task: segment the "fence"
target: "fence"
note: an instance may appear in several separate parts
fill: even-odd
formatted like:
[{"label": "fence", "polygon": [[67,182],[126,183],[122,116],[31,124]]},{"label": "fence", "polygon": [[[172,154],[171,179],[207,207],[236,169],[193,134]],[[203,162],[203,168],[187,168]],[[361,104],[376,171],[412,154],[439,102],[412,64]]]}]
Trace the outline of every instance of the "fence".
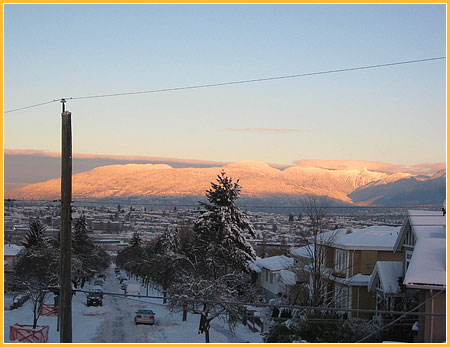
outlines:
[{"label": "fence", "polygon": [[21,325],[17,323],[10,326],[10,342],[23,342],[40,343],[44,343],[48,342],[48,337],[49,327],[48,325],[44,326],[39,326],[35,329],[32,328],[32,325]]},{"label": "fence", "polygon": [[58,315],[58,307],[54,305],[50,304],[42,304],[40,312],[40,315],[45,316],[54,316]]}]

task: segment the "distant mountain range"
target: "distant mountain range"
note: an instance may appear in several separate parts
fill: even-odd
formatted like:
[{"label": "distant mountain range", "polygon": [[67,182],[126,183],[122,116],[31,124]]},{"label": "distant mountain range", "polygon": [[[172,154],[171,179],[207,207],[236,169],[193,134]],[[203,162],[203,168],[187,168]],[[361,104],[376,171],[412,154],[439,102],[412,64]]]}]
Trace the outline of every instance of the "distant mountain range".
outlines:
[{"label": "distant mountain range", "polygon": [[376,182],[360,187],[349,195],[353,202],[360,203],[385,206],[416,205],[438,204],[442,203],[445,198],[446,190],[446,173],[444,169],[430,177],[426,177],[420,176],[401,179],[391,182],[380,183],[376,184]]},{"label": "distant mountain range", "polygon": [[[324,196],[349,204],[374,205],[396,205],[441,204],[445,196],[445,169],[434,175],[430,174],[415,175],[411,173],[370,171],[365,168],[344,169],[307,167],[303,164],[284,168],[275,168],[263,162],[251,161],[243,161],[225,165],[206,167],[182,167],[175,168],[166,164],[141,164],[107,165],[73,175],[73,199],[135,198],[179,196],[203,196],[216,176],[223,170],[234,179],[238,179],[242,187],[242,196],[259,198],[273,196],[284,196],[295,197],[309,195]],[[60,197],[60,179],[52,179],[45,182],[30,184],[18,189],[7,190],[4,198],[29,199],[55,199]]]}]

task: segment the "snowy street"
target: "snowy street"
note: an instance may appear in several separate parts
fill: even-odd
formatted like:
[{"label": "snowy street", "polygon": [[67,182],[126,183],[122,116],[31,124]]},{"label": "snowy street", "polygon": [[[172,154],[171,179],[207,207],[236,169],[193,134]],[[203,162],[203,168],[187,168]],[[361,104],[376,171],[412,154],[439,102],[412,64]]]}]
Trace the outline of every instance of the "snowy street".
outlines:
[{"label": "snowy street", "polygon": [[[204,343],[204,335],[197,333],[200,315],[188,314],[187,322],[182,322],[182,313],[170,313],[163,304],[161,299],[137,298],[129,298],[104,295],[103,307],[86,307],[86,294],[78,293],[73,297],[72,306],[72,316],[73,342],[118,343]],[[212,321],[210,333],[210,339],[212,343],[240,343],[251,342],[258,343],[262,342],[262,334],[251,332],[248,328],[242,325],[237,326],[234,333],[230,332],[228,325],[224,320],[217,318]],[[13,311],[5,310],[4,321],[4,341],[9,343],[9,326],[14,323],[25,324],[31,324],[33,316],[30,299],[21,307]],[[134,320],[135,312],[139,309],[152,309],[155,313],[155,325],[135,325]],[[104,287],[105,292],[124,293],[111,267],[106,273],[106,279]],[[59,342],[59,334],[56,330],[57,317],[49,317],[41,316],[38,325],[50,325],[49,342]],[[50,303],[54,300],[50,295],[45,302]],[[159,292],[150,292],[149,295],[160,296]],[[141,294],[146,295],[145,288],[141,288]]]}]

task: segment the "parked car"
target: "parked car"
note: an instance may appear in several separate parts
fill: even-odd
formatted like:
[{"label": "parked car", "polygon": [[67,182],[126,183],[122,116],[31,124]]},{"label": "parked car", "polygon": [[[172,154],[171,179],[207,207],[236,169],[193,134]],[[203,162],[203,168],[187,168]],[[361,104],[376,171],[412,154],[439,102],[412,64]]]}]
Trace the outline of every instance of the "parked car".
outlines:
[{"label": "parked car", "polygon": [[155,322],[155,313],[151,310],[139,309],[136,313],[134,320],[135,324],[148,324],[153,325]]},{"label": "parked car", "polygon": [[103,292],[100,287],[96,286],[94,286],[91,290],[89,294],[87,296],[87,306],[102,306]]},{"label": "parked car", "polygon": [[104,285],[104,281],[101,279],[97,279],[95,280],[94,281],[94,286],[102,286]]},{"label": "parked car", "polygon": [[103,273],[101,273],[97,275],[97,278],[102,279],[103,279],[107,276]]},{"label": "parked car", "polygon": [[128,295],[140,295],[140,285],[136,283],[129,283],[126,288],[125,291],[126,291],[125,294]]}]

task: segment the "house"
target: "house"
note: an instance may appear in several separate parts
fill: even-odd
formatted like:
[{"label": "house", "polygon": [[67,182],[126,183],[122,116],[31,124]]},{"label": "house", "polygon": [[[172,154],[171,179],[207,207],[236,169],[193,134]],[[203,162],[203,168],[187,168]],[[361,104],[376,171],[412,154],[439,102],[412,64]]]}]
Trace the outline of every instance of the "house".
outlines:
[{"label": "house", "polygon": [[24,247],[13,244],[5,244],[4,247],[4,290],[8,292],[8,283],[12,283],[14,276],[14,267],[17,261],[17,256]]},{"label": "house", "polygon": [[[324,285],[322,290],[325,302],[338,308],[349,309],[374,309],[374,293],[367,290],[371,275],[378,261],[402,261],[402,254],[392,252],[401,227],[376,226],[360,229],[339,229],[319,234],[314,244],[290,251],[297,263],[312,275],[310,277],[312,289],[312,276],[319,268],[321,281]],[[348,315],[360,318],[369,318],[371,314],[363,313],[348,313]],[[310,265],[304,265],[308,256],[313,259],[309,260]]]},{"label": "house", "polygon": [[284,256],[275,256],[256,260],[251,266],[251,268],[258,276],[257,284],[263,288],[267,299],[271,299],[286,295],[288,292],[288,288],[296,284],[295,274],[290,269],[294,263],[294,259]]},{"label": "house", "polygon": [[387,310],[389,311],[398,310],[398,305],[405,296],[400,287],[402,276],[403,261],[378,261],[375,266],[374,270],[369,279],[368,290],[375,292],[374,309],[377,310]]},{"label": "house", "polygon": [[[402,282],[406,289],[406,295],[415,295],[418,299],[419,304],[418,311],[433,314],[446,314],[446,220],[445,213],[439,211],[409,210],[402,226],[393,251],[403,253],[402,266]],[[416,326],[418,330],[415,342],[422,342],[429,343],[446,341],[446,318],[442,316],[419,316]]]}]

